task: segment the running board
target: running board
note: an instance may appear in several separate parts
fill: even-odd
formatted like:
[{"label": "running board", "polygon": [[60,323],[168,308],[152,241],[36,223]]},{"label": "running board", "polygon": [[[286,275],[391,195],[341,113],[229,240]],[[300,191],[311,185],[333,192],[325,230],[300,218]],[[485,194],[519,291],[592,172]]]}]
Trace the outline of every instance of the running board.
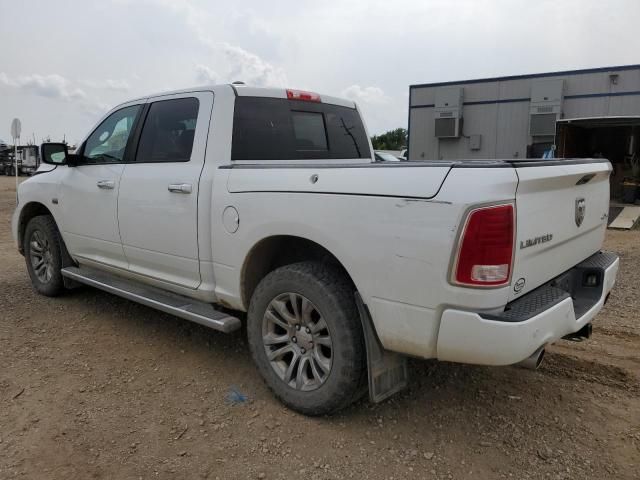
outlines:
[{"label": "running board", "polygon": [[206,303],[122,278],[112,274],[85,267],[68,267],[61,270],[63,276],[73,280],[105,291],[141,304],[211,328],[225,333],[229,333],[240,328],[241,324],[239,319],[216,309],[212,304]]}]

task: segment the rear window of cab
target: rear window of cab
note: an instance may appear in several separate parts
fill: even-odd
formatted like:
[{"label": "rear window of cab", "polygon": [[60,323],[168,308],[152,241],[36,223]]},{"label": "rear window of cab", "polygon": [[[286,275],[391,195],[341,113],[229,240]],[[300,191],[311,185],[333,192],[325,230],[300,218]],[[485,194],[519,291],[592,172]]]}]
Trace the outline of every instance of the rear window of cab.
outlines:
[{"label": "rear window of cab", "polygon": [[372,158],[363,124],[356,109],[335,105],[288,99],[257,97],[237,97],[235,102],[232,145],[232,160],[275,160]]}]

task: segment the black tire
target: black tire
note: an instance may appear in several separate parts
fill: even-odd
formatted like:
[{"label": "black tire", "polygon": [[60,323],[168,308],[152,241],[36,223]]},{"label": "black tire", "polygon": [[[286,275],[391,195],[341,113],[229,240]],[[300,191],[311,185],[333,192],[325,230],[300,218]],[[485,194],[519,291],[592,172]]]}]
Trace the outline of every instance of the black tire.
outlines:
[{"label": "black tire", "polygon": [[[279,268],[268,274],[259,284],[252,297],[248,313],[247,331],[250,350],[259,371],[268,386],[279,400],[290,408],[305,415],[315,416],[330,414],[346,407],[361,397],[367,379],[364,337],[351,282],[336,268],[317,262],[301,262]],[[268,358],[263,338],[267,308],[282,295],[289,293],[300,295],[310,302],[326,324],[331,344],[331,362],[328,372],[321,372],[326,376],[313,390],[305,391],[286,383],[278,374]],[[306,356],[313,356],[312,350],[321,347],[312,343]],[[304,365],[310,369],[314,360],[309,360]]]},{"label": "black tire", "polygon": [[[50,215],[40,215],[31,219],[26,226],[23,239],[23,248],[28,272],[34,289],[40,294],[52,297],[57,296],[64,292],[64,284],[61,272],[62,264],[62,240],[55,222]],[[46,257],[46,273],[42,274],[42,265],[39,260]],[[40,245],[41,252],[37,252],[33,242],[45,244],[44,248]]]}]

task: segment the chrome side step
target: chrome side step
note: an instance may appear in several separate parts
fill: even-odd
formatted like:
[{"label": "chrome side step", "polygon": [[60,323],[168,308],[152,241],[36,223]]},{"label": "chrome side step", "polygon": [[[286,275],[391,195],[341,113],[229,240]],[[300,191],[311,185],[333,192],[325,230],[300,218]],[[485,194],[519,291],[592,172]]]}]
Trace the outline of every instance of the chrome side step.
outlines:
[{"label": "chrome side step", "polygon": [[229,333],[240,328],[241,324],[239,319],[224,312],[215,309],[213,305],[125,279],[112,274],[86,267],[68,267],[61,270],[63,276],[76,281],[108,292],[144,305],[200,324],[225,333]]}]

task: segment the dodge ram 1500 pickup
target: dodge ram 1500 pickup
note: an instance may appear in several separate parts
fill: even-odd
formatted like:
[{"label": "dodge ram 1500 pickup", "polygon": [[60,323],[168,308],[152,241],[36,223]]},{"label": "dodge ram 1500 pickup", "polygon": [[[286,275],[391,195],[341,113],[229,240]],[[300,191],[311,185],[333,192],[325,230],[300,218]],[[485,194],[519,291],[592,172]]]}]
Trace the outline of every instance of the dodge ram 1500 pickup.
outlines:
[{"label": "dodge ram 1500 pickup", "polygon": [[224,332],[235,331],[245,320],[250,350],[261,376],[277,397],[289,407],[309,415],[327,414],[344,407],[368,391],[373,402],[387,397],[407,384],[406,356],[487,365],[540,364],[545,346],[562,338],[589,337],[592,322],[614,286],[619,260],[615,254],[601,251],[608,216],[610,163],[603,159],[377,162],[357,106],[348,100],[296,90],[255,88],[242,85],[223,85],[154,95],[121,104],[106,115],[70,155],[64,144],[46,143],[41,146],[43,164],[36,175],[21,184],[11,229],[36,291],[54,297],[83,283]]}]

